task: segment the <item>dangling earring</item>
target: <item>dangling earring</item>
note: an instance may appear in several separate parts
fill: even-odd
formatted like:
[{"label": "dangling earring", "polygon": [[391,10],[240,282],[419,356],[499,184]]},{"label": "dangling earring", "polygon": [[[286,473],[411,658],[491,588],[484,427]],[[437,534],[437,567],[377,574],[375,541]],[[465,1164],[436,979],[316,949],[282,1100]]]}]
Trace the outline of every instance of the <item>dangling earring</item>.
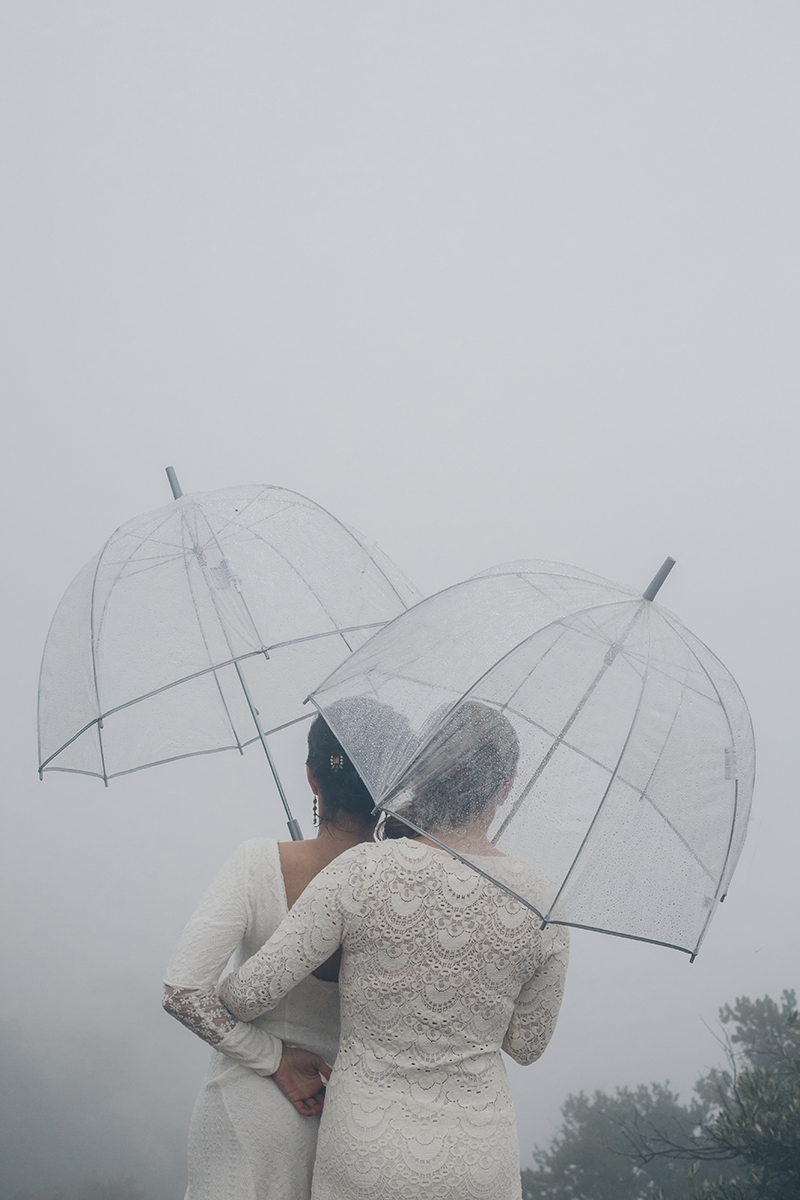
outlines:
[{"label": "dangling earring", "polygon": [[313,800],[313,825],[316,827],[318,824],[318,810],[317,797],[318,796],[314,795]]}]

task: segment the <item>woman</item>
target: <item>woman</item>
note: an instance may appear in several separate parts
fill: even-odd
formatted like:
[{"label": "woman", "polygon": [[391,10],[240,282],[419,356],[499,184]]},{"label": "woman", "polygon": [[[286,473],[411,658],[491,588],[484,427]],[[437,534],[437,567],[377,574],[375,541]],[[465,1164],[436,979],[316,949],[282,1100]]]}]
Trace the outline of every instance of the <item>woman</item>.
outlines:
[{"label": "woman", "polygon": [[[523,904],[425,838],[401,837],[351,848],[312,881],[281,927],[258,953],[223,982],[219,997],[240,1020],[256,1020],[341,944],[341,1045],[325,1099],[312,1192],[313,1200],[515,1200],[521,1195],[515,1119],[500,1048],[523,1064],[540,1057],[553,1031],[563,991],[568,942],[565,929],[547,927]],[[479,703],[465,703],[431,742],[413,780],[411,818],[536,904],[547,881],[520,860],[498,854],[486,836],[495,809],[512,784],[518,755],[517,738],[507,718]]]},{"label": "woman", "polygon": [[248,1025],[236,1020],[218,1001],[214,989],[232,953],[241,964],[272,935],[310,880],[344,851],[373,836],[372,799],[325,722],[318,716],[309,730],[307,776],[319,810],[319,832],[314,840],[284,843],[261,839],[244,842],[225,864],[191,918],[175,950],[165,979],[164,1008],[214,1048],[215,1052],[191,1118],[189,1138],[189,1183],[185,1200],[308,1200],[323,1096],[320,1074],[329,1075],[339,1039],[338,961],[314,963],[314,974],[300,981],[267,1016]]}]

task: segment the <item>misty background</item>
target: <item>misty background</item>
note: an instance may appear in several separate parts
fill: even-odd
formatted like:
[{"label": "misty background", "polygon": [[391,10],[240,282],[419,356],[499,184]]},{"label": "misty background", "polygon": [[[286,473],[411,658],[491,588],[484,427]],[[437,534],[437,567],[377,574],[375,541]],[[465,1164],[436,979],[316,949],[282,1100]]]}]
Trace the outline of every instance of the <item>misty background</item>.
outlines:
[{"label": "misty background", "polygon": [[[119,524],[171,500],[163,468],[173,463],[185,492],[263,481],[302,491],[377,542],[426,594],[504,560],[557,558],[643,589],[668,553],[678,561],[659,599],[710,645],[737,678],[752,710],[759,758],[752,824],[739,869],[696,962],[669,950],[576,931],[560,1027],[540,1064],[511,1068],[524,1166],[555,1130],[566,1094],[667,1079],[683,1093],[721,1055],[713,1034],[720,1004],[798,986],[798,481],[798,171],[800,10],[794,0],[558,0],[352,2],[221,0],[5,0],[0,9],[3,194],[3,656],[2,953],[6,982],[0,1003],[3,1194],[118,1178],[153,1200],[182,1200],[186,1125],[209,1051],[160,1010],[160,978],[182,925],[221,862],[247,836],[286,836],[278,802],[259,751],[183,761],[111,782],[36,772],[35,702],[39,659],[50,619],[67,584]],[[299,745],[284,747],[291,794],[307,834],[312,826]]]}]

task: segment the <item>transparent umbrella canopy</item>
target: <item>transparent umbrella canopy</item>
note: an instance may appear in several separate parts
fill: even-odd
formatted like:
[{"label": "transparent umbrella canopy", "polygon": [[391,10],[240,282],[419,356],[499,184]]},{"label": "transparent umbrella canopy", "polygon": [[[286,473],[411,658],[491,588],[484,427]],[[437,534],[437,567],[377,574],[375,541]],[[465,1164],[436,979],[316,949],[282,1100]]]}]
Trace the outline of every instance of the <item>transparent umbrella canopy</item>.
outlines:
[{"label": "transparent umbrella canopy", "polygon": [[183,495],[170,468],[175,502],[121,526],[69,586],[55,613],[44,648],[39,689],[39,771],[66,771],[96,776],[103,780],[184,757],[245,748],[257,741],[265,751],[294,837],[302,836],[292,817],[269,747],[269,734],[315,715],[304,702],[311,687],[380,628],[419,599],[417,591],[379,550],[314,502],[294,492],[266,485],[241,486],[203,494]]},{"label": "transparent umbrella canopy", "polygon": [[[469,738],[457,718],[466,705],[504,714],[518,738],[519,754],[513,782],[486,817],[488,837],[496,849],[525,859],[546,875],[541,910],[519,895],[543,920],[653,942],[696,954],[717,905],[724,897],[743,845],[754,783],[754,744],[749,712],[735,680],[710,650],[652,598],[673,562],[669,560],[644,595],[563,564],[533,561],[502,566],[432,596],[395,620],[339,667],[311,697],[347,749],[380,808],[434,839],[456,856],[471,861],[461,834],[473,818],[468,802],[470,764],[484,753],[480,736]],[[458,760],[464,783],[463,819],[453,828],[436,808],[437,780],[451,777]],[[367,697],[407,720],[364,729],[352,715],[354,697]],[[491,878],[491,857],[469,863]]]}]

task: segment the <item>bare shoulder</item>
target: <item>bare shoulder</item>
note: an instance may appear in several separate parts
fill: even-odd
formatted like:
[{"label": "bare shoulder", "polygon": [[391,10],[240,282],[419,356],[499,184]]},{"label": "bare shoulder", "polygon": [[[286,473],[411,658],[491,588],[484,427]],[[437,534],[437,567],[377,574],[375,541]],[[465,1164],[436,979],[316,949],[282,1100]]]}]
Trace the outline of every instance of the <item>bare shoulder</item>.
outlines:
[{"label": "bare shoulder", "polygon": [[291,908],[310,882],[325,864],[320,855],[319,849],[314,840],[306,840],[294,842],[278,842],[278,849],[280,864],[285,886],[288,907]]},{"label": "bare shoulder", "polygon": [[314,839],[309,840],[277,842],[280,859],[282,864],[313,862],[317,851],[316,843]]}]

